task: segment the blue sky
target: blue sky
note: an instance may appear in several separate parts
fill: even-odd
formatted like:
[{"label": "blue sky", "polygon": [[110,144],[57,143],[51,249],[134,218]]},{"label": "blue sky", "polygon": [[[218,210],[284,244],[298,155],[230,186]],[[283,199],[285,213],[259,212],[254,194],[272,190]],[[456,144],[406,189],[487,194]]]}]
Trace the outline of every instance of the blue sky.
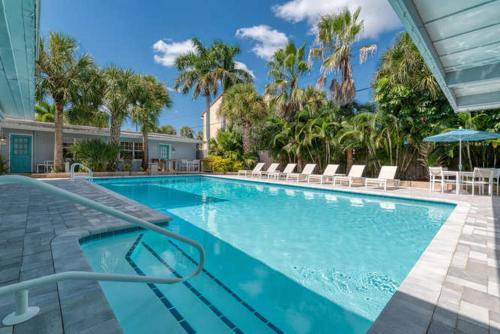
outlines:
[{"label": "blue sky", "polygon": [[[322,14],[335,12],[344,7],[354,8],[361,6],[365,27],[364,38],[357,44],[362,45],[375,43],[378,47],[377,54],[362,66],[355,59],[353,71],[358,90],[369,87],[378,62],[385,49],[393,43],[395,37],[403,28],[386,0],[258,0],[246,1],[224,0],[158,0],[154,1],[132,0],[121,1],[115,0],[43,0],[42,5],[41,32],[44,37],[51,31],[65,32],[78,40],[81,51],[91,54],[100,66],[114,64],[132,69],[136,72],[155,75],[169,87],[173,85],[177,72],[172,63],[175,56],[190,49],[189,39],[195,36],[207,44],[216,39],[241,45],[241,53],[236,59],[254,73],[256,86],[262,93],[267,82],[267,57],[278,47],[288,40],[310,47],[314,39],[312,28],[318,17]],[[201,130],[200,115],[204,107],[204,100],[193,101],[190,95],[184,95],[170,91],[174,106],[161,114],[160,124],[171,124],[178,128],[185,125],[192,127],[196,131]],[[302,85],[314,84],[319,72],[315,69],[302,80]],[[364,102],[371,99],[371,90],[358,92],[357,99]]]}]

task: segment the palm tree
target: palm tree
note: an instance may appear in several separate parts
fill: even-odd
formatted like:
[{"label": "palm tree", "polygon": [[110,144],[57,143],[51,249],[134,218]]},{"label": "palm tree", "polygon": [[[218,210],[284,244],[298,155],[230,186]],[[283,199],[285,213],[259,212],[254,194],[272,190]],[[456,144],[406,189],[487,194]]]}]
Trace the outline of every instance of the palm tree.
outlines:
[{"label": "palm tree", "polygon": [[225,91],[234,85],[240,83],[249,83],[253,81],[252,75],[248,71],[238,67],[235,58],[240,52],[239,46],[226,44],[220,41],[215,41],[211,47],[212,50],[215,55],[214,58],[216,63],[216,67],[215,69],[217,77],[222,86],[223,91]]},{"label": "palm tree", "polygon": [[227,90],[224,96],[220,110],[220,114],[227,118],[232,123],[240,127],[242,131],[243,143],[243,154],[249,154],[251,149],[250,142],[250,129],[254,124],[265,117],[267,113],[262,97],[257,92],[253,84],[249,83],[237,84]]},{"label": "palm tree", "polygon": [[45,122],[54,122],[55,109],[55,105],[51,104],[46,101],[41,101],[36,105],[35,106],[35,113],[36,111],[35,119],[36,121]]},{"label": "palm tree", "polygon": [[193,129],[187,126],[183,126],[180,130],[180,135],[184,137],[190,138],[194,138],[194,134]]},{"label": "palm tree", "polygon": [[140,126],[143,137],[143,148],[144,152],[143,159],[143,166],[144,170],[148,170],[149,156],[148,147],[148,133],[157,128],[158,119],[163,108],[171,108],[172,102],[165,86],[155,78],[149,75],[141,75],[136,78],[137,85],[135,85],[133,94],[134,98],[134,105],[131,113],[133,121]]},{"label": "palm tree", "polygon": [[[247,81],[252,77],[246,71],[236,68],[234,57],[239,51],[239,48],[224,45],[222,42],[216,42],[208,48],[203,45],[199,39],[193,38],[192,40],[195,50],[184,55],[180,56],[176,59],[176,66],[179,72],[174,84],[174,88],[186,94],[192,90],[192,96],[194,100],[200,96],[205,97],[206,107],[206,111],[210,109],[212,98],[217,95],[219,84],[225,89],[234,84]],[[206,112],[205,134],[207,139],[210,138],[210,113]]]},{"label": "palm tree", "polygon": [[64,108],[75,99],[75,92],[79,91],[79,86],[87,84],[84,80],[88,78],[87,73],[96,71],[96,68],[91,57],[85,54],[78,56],[76,55],[77,47],[76,41],[71,37],[58,33],[50,33],[47,46],[42,39],[40,44],[39,55],[36,65],[36,94],[39,101],[43,100],[45,96],[49,95],[54,102],[55,106],[55,115],[54,119],[55,123],[54,150],[54,169],[59,172],[64,170],[63,149],[63,120]]},{"label": "palm tree", "polygon": [[116,66],[109,66],[102,71],[105,82],[103,105],[109,113],[111,118],[110,125],[110,142],[116,145],[120,144],[121,127],[124,121],[130,114],[133,102],[133,94],[136,82],[135,75],[131,70],[120,68]]},{"label": "palm tree", "polygon": [[280,49],[275,52],[268,64],[269,70],[268,74],[271,79],[271,83],[266,86],[266,95],[270,96],[272,105],[276,108],[277,114],[281,117],[291,119],[300,108],[301,94],[303,93],[299,88],[299,78],[310,70],[310,66],[305,57],[305,46],[298,48],[293,42],[289,42],[283,49]]},{"label": "palm tree", "polygon": [[[310,49],[310,56],[313,58],[320,58],[321,62],[320,76],[317,84],[322,87],[330,74],[334,73],[330,86],[333,101],[338,105],[343,106],[353,102],[355,95],[355,84],[352,75],[352,66],[351,62],[352,54],[352,44],[358,40],[364,27],[364,20],[359,20],[360,8],[351,13],[347,8],[336,14],[322,16],[317,25],[317,30],[315,42],[316,46]],[[360,47],[359,51],[360,55],[360,63],[364,63],[369,55],[376,51],[376,46],[375,44]]]}]

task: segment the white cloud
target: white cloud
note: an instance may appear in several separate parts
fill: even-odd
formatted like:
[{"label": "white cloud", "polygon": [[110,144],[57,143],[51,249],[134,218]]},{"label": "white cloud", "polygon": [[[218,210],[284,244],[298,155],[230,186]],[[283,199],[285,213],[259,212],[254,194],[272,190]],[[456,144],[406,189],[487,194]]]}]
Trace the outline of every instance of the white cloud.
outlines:
[{"label": "white cloud", "polygon": [[236,31],[236,36],[240,38],[247,38],[252,39],[256,41],[256,45],[252,49],[255,54],[259,57],[267,60],[273,55],[275,51],[283,47],[287,44],[288,40],[287,36],[283,33],[266,25],[252,26],[254,27],[241,28]]},{"label": "white cloud", "polygon": [[237,61],[235,61],[235,68],[238,69],[244,70],[248,72],[251,76],[254,80],[255,79],[255,75],[253,71],[249,69],[247,65],[244,63]]},{"label": "white cloud", "polygon": [[402,25],[387,0],[337,0],[333,1],[317,0],[290,0],[283,4],[274,6],[273,10],[276,16],[295,23],[306,20],[313,26],[322,15],[335,13],[345,8],[353,11],[361,6],[361,11],[360,18],[364,20],[364,31],[361,38],[375,38],[380,34],[384,32],[392,30]]},{"label": "white cloud", "polygon": [[166,42],[162,40],[158,40],[153,46],[154,51],[158,53],[154,55],[154,61],[157,63],[167,67],[175,66],[175,60],[180,56],[189,52],[194,51],[194,46],[191,40],[187,40],[179,42]]}]

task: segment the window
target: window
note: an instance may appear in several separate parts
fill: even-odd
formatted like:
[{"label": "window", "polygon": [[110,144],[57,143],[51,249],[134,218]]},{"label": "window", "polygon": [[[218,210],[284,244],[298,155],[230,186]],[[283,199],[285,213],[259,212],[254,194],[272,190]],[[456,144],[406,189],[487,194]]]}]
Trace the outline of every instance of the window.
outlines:
[{"label": "window", "polygon": [[142,142],[122,141],[120,144],[120,158],[126,160],[139,159],[143,159],[144,155],[143,144]]}]

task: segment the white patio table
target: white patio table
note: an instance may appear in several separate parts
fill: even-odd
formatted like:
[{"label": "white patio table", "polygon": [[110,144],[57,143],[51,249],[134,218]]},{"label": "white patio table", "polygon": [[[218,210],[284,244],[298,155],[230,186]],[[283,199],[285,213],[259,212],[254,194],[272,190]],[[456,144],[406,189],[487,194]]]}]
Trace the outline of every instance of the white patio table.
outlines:
[{"label": "white patio table", "polygon": [[460,192],[462,181],[464,177],[473,177],[473,172],[467,171],[457,171],[443,170],[443,176],[446,177],[455,177],[456,183],[456,195],[460,194]]}]

